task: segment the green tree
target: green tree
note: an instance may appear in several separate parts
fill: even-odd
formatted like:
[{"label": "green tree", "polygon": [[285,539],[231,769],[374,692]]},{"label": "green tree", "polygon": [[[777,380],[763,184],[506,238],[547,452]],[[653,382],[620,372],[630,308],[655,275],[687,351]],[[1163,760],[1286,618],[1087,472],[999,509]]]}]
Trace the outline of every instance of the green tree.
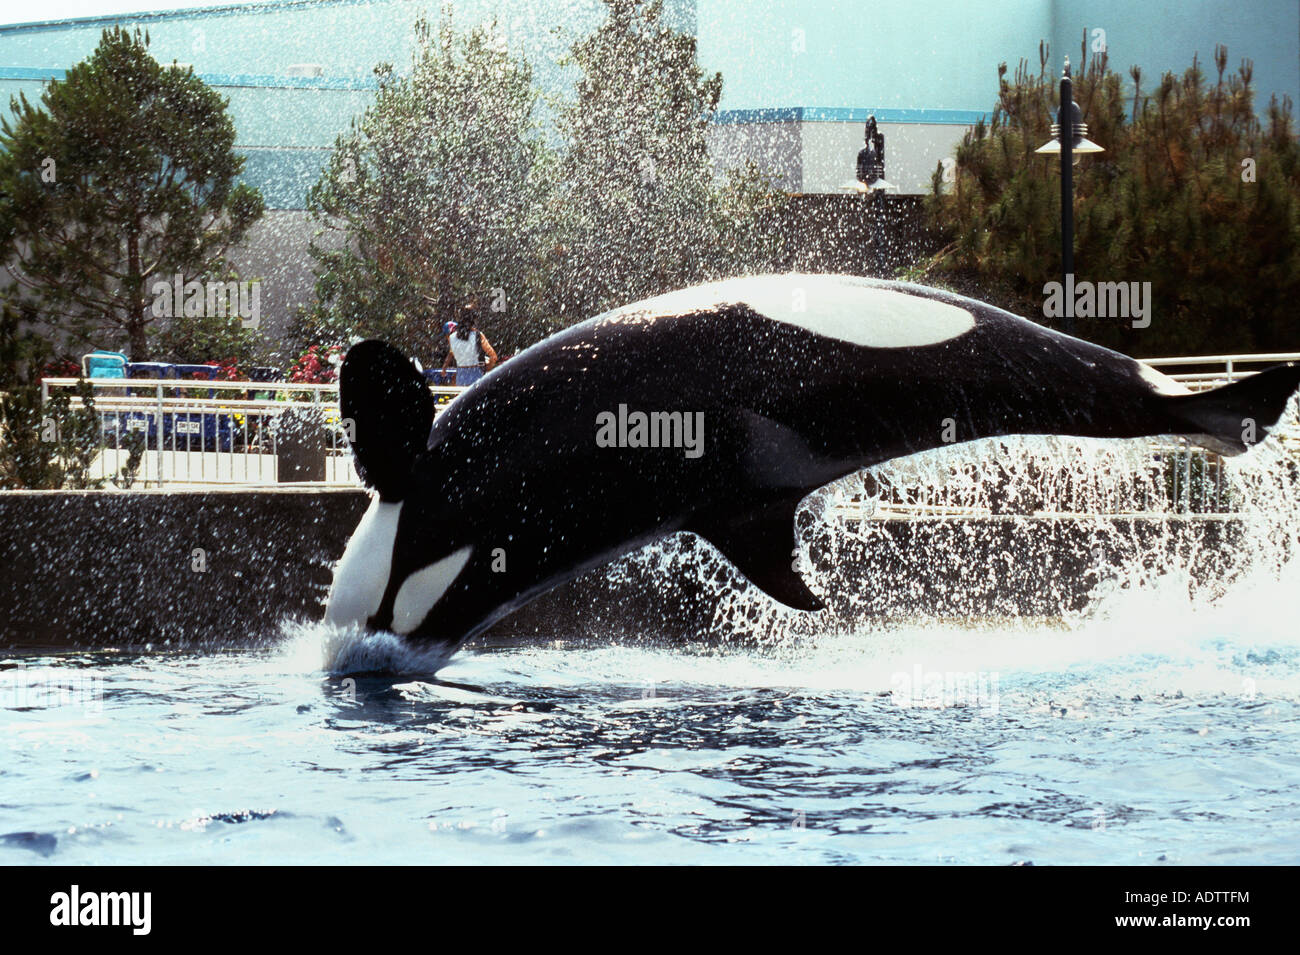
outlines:
[{"label": "green tree", "polygon": [[244,160],[234,152],[235,130],[226,110],[227,101],[187,69],[159,64],[148,52],[149,37],[117,28],[105,32],[92,56],[68,69],[64,80],[50,82],[36,107],[23,95],[11,101],[11,115],[0,124],[0,259],[14,280],[5,294],[34,304],[44,324],[71,343],[102,346],[127,344],[135,361],[150,357],[152,282],[182,275],[183,280],[226,273],[225,253],[263,213],[263,203],[257,190],[236,181]]},{"label": "green tree", "polygon": [[178,314],[160,328],[154,342],[154,351],[157,360],[185,364],[218,363],[245,374],[252,365],[266,364],[272,360],[267,338],[254,328],[246,326],[243,319],[235,314],[191,316]]},{"label": "green tree", "polygon": [[[1142,355],[1287,350],[1297,347],[1290,307],[1300,289],[1300,158],[1289,101],[1271,101],[1262,124],[1254,111],[1250,61],[1229,73],[1227,48],[1215,49],[1216,78],[1208,82],[1196,60],[1181,77],[1166,73],[1151,92],[1143,91],[1141,69],[1132,67],[1128,89],[1102,55],[1088,62],[1086,43],[1073,87],[1092,138],[1107,151],[1086,157],[1075,168],[1075,264],[1078,281],[1151,283],[1152,325],[1139,330],[1123,319],[1077,319],[1075,333],[1104,345]],[[1040,71],[1034,76],[1023,61],[1009,82],[1006,64],[999,65],[998,103],[989,123],[978,123],[957,148],[953,181],[945,183],[943,166],[936,168],[928,213],[946,246],[912,276],[947,284],[1043,322],[1044,283],[1060,280],[1059,161],[1033,153],[1048,137],[1056,112],[1057,82],[1048,67],[1048,49],[1040,46]]]},{"label": "green tree", "polygon": [[74,407],[67,391],[56,392],[48,403],[42,404],[39,377],[50,354],[49,344],[30,329],[31,316],[9,303],[0,303],[0,488],[54,489],[62,487],[87,488],[100,485],[88,475],[99,446],[99,419],[90,387],[82,382],[77,390],[78,406]]},{"label": "green tree", "polygon": [[295,336],[304,344],[339,342],[362,335],[385,337],[423,356],[442,354],[441,324],[454,317],[473,292],[494,312],[492,336],[514,346],[535,338],[535,250],[546,183],[546,152],[534,114],[537,97],[529,64],[508,51],[492,24],[457,34],[448,9],[435,27],[422,17],[415,25],[415,46],[409,75],[400,76],[387,64],[376,69],[380,87],[373,105],[338,139],[328,167],[309,194],[308,205],[321,230],[313,243],[317,304],[302,316]]},{"label": "green tree", "polygon": [[722,74],[707,75],[697,62],[695,38],[675,31],[664,22],[661,0],[606,0],[607,16],[599,29],[572,45],[569,62],[581,71],[574,98],[560,110],[559,130],[564,146],[551,219],[564,239],[550,249],[551,267],[559,274],[552,305],[567,323],[616,305],[707,279],[771,268],[780,251],[777,217],[784,198],[752,164],[719,179],[708,152],[706,132],[718,108],[723,86]]}]

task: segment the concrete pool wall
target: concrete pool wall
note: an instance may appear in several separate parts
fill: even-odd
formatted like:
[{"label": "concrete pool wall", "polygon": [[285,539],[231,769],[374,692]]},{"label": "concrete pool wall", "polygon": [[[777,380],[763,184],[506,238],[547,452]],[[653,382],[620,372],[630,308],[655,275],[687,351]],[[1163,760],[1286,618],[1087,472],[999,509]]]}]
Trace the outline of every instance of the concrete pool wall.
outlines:
[{"label": "concrete pool wall", "polygon": [[[0,510],[0,648],[243,645],[276,636],[285,618],[320,619],[333,567],[368,503],[364,491],[318,488],[97,492],[1,492]],[[1216,555],[1238,545],[1239,523],[1232,518],[1196,517],[1071,518],[931,517],[865,521],[851,536],[814,535],[810,560],[822,573],[823,591],[838,625],[869,617],[1004,618],[1010,616],[1054,616],[1083,607],[1097,579],[1096,567],[1163,554],[1203,579],[1220,572]],[[664,573],[663,562],[625,560],[619,573],[593,572],[557,588],[497,624],[482,639],[486,644],[523,638],[641,636],[673,640],[715,632],[721,592],[704,579],[737,589],[734,571],[707,554],[694,573]],[[686,541],[676,549],[678,570],[700,544]]]}]

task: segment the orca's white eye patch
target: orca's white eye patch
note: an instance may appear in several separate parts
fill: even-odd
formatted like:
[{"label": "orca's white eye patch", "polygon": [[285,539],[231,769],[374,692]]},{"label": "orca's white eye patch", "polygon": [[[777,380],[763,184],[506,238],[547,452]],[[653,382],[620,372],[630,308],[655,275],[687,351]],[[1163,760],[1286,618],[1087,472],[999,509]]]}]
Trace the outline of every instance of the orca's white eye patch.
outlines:
[{"label": "orca's white eye patch", "polygon": [[394,602],[391,630],[402,635],[409,634],[420,624],[449,588],[466,565],[472,550],[472,546],[466,546],[408,576],[399,589]]},{"label": "orca's white eye patch", "polygon": [[667,293],[608,313],[606,317],[615,318],[625,315],[679,314],[730,303],[744,304],[769,319],[800,327],[814,334],[872,348],[903,348],[937,344],[967,333],[975,327],[975,315],[960,306],[890,288],[881,287],[853,277],[796,273],[731,279]]}]

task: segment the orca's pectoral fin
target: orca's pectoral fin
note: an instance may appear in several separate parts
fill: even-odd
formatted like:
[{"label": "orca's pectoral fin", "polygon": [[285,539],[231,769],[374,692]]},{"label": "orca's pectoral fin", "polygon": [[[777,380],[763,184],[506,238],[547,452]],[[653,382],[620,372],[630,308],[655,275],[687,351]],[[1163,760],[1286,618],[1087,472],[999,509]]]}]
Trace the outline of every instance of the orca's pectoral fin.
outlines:
[{"label": "orca's pectoral fin", "polygon": [[413,462],[426,448],[434,414],[433,399],[425,380],[409,359],[393,346],[377,340],[366,340],[351,347],[345,358],[340,373],[340,412],[354,453],[358,474],[367,485],[376,489],[385,501],[399,501],[405,496]]},{"label": "orca's pectoral fin", "polygon": [[773,599],[793,609],[804,611],[825,610],[825,603],[810,591],[793,566],[796,555],[794,536],[794,516],[799,500],[788,500],[753,511],[720,519],[693,522],[686,528],[705,539],[714,546],[752,583]]}]

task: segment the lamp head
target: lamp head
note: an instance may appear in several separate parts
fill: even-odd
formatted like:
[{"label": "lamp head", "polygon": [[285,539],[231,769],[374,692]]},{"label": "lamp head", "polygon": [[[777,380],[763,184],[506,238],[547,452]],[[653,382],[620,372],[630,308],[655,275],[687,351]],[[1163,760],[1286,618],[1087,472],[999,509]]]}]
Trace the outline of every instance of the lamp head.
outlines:
[{"label": "lamp head", "polygon": [[1078,162],[1081,155],[1104,152],[1104,148],[1087,139],[1088,127],[1082,120],[1081,108],[1072,100],[1069,104],[1069,118],[1067,127],[1066,107],[1064,103],[1058,115],[1058,122],[1051,125],[1051,139],[1045,144],[1037,149],[1037,154],[1054,155],[1061,153],[1061,128],[1069,128],[1071,132],[1071,148],[1074,164]]}]

